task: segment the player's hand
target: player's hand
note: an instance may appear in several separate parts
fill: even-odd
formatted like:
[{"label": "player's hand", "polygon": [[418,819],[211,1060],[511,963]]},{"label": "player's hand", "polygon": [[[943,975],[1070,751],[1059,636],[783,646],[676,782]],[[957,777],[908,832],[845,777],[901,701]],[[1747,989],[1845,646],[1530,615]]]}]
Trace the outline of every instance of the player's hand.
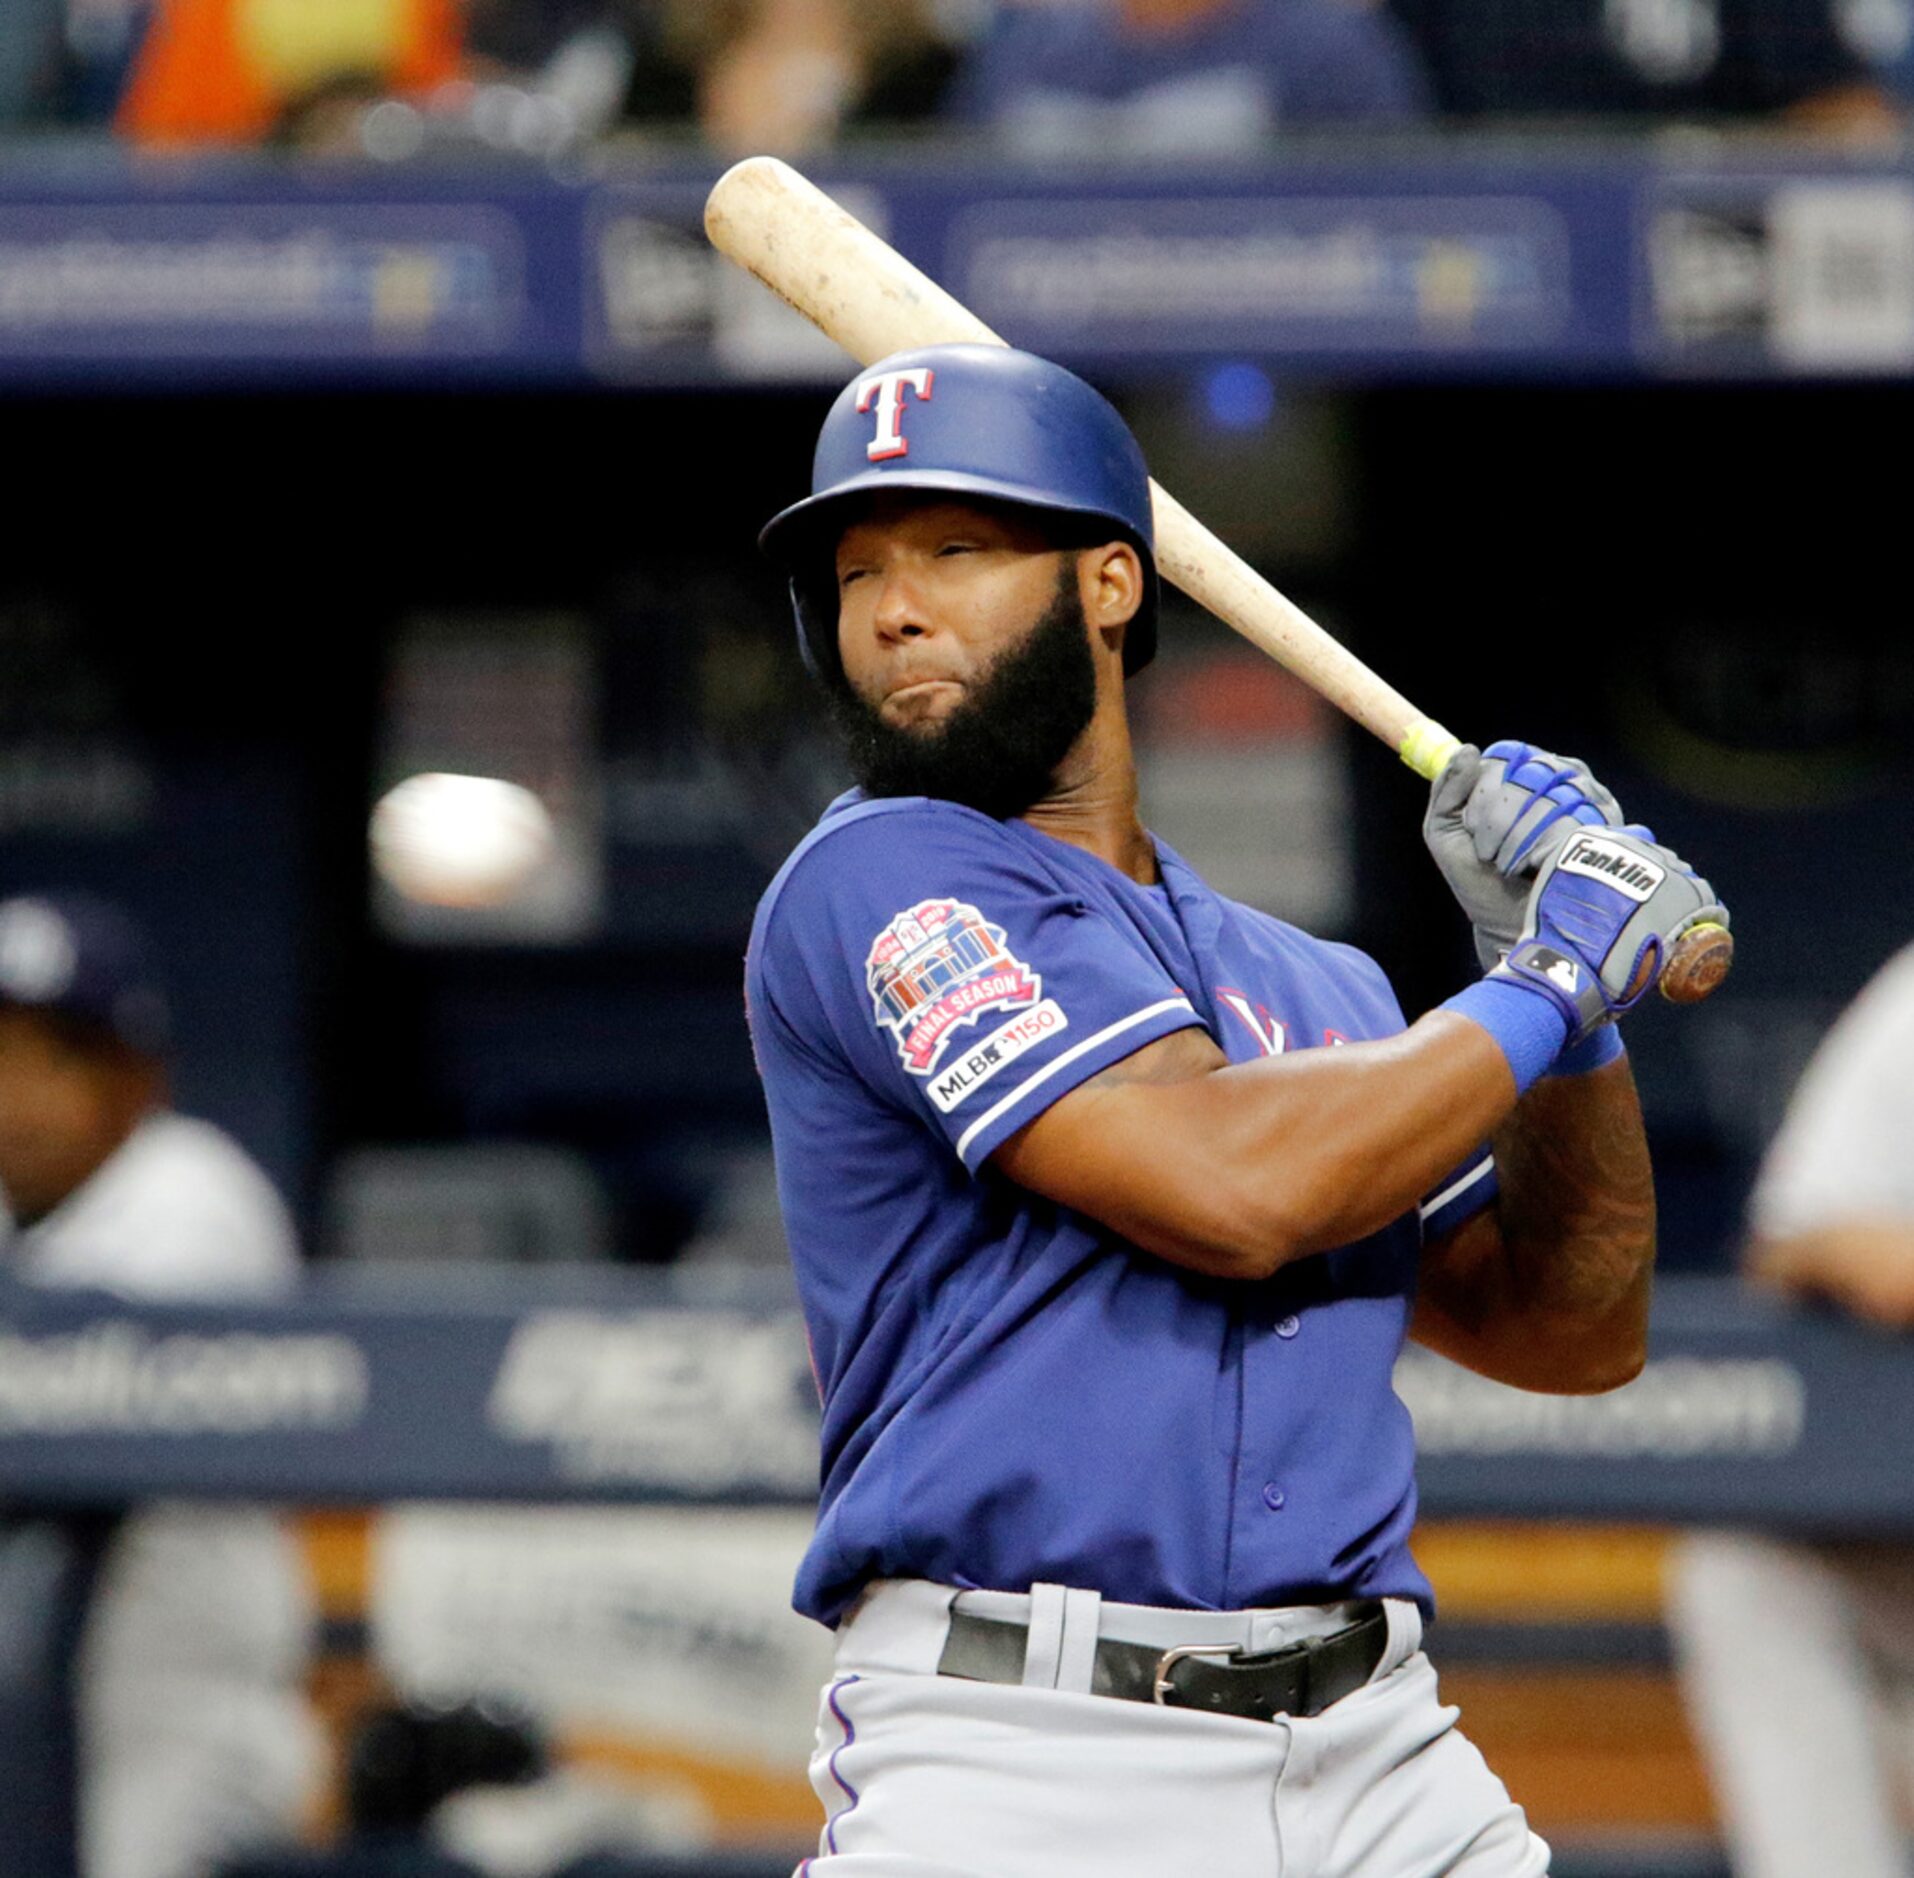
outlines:
[{"label": "player's hand", "polygon": [[1841,1221],[1783,1238],[1758,1240],[1748,1251],[1748,1273],[1756,1282],[1794,1296],[1833,1301],[1868,1322],[1897,1331],[1914,1330],[1914,1227],[1903,1221],[1878,1222],[1860,1219]]},{"label": "player's hand", "polygon": [[1624,818],[1613,795],[1577,759],[1557,756],[1524,743],[1503,740],[1482,751],[1464,744],[1435,779],[1424,823],[1424,841],[1472,924],[1478,956],[1485,971],[1494,969],[1522,930],[1532,881],[1543,860],[1575,826],[1621,826]]},{"label": "player's hand", "polygon": [[1731,923],[1713,888],[1672,851],[1655,844],[1647,828],[1635,825],[1619,828],[1576,828],[1550,845],[1528,898],[1524,923],[1512,949],[1489,977],[1520,984],[1551,999],[1569,1020],[1571,1045],[1637,1004],[1655,984],[1681,936],[1700,922]]}]

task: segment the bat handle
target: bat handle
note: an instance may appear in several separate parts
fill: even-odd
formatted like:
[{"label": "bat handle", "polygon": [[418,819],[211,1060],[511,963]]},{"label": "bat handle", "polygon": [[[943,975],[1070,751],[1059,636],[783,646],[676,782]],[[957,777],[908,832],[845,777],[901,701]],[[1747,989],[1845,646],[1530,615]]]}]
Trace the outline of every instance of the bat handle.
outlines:
[{"label": "bat handle", "polygon": [[1401,760],[1417,774],[1427,780],[1433,781],[1461,745],[1461,741],[1433,719],[1417,716],[1395,744]]}]

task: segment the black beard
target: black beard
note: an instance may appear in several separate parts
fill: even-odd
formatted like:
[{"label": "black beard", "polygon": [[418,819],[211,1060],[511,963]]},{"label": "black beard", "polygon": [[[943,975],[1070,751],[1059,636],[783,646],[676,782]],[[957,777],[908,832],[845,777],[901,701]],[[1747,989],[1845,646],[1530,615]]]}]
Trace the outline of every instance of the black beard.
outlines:
[{"label": "black beard", "polygon": [[866,795],[874,797],[924,796],[953,801],[1001,820],[1021,814],[1047,793],[1062,762],[1090,722],[1096,704],[1096,672],[1072,556],[1066,558],[1052,602],[1023,639],[1001,651],[965,697],[941,722],[922,730],[888,726],[873,707],[844,687],[830,689],[831,714],[845,741],[852,774]]}]

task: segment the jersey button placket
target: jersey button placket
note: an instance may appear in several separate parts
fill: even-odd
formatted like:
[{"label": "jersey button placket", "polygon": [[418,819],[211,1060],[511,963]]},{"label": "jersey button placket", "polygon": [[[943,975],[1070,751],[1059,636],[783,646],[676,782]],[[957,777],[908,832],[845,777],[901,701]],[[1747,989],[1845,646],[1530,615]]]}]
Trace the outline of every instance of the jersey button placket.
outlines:
[{"label": "jersey button placket", "polygon": [[[1277,1482],[1271,1481],[1263,1486],[1260,1497],[1265,1508],[1271,1512],[1279,1512],[1285,1507],[1287,1499],[1284,1489]],[[1284,1316],[1276,1322],[1274,1327],[1278,1338],[1285,1340],[1293,1339],[1300,1329],[1300,1318],[1292,1313]]]}]

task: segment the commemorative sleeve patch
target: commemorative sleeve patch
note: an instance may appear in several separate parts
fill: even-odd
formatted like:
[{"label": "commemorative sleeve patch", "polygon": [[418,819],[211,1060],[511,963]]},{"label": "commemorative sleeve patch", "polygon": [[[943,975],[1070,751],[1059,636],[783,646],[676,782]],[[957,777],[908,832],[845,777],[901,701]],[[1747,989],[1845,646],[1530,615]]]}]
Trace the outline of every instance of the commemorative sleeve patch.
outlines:
[{"label": "commemorative sleeve patch", "polygon": [[999,1072],[1035,1046],[1067,1030],[1068,1018],[1054,999],[1045,999],[1029,1010],[1011,1018],[979,1042],[952,1055],[946,1067],[928,1083],[931,1100],[941,1112],[948,1113]]},{"label": "commemorative sleeve patch", "polygon": [[[1042,1002],[1041,978],[1010,952],[1004,929],[988,921],[976,907],[953,900],[925,900],[893,917],[873,942],[867,960],[867,983],[877,1024],[891,1034],[906,1072],[921,1078],[933,1077],[956,1033],[974,1026],[985,1015],[1001,1011],[1032,1014]],[[964,1092],[958,1090],[943,1107],[953,1106]]]}]

